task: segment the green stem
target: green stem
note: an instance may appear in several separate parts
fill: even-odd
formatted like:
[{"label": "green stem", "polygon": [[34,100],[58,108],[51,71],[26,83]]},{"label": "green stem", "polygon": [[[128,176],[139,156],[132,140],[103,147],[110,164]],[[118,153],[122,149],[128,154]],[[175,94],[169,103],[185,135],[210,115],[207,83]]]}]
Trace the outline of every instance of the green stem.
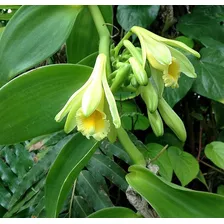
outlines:
[{"label": "green stem", "polygon": [[101,12],[98,7],[97,5],[89,5],[88,7],[92,16],[94,22],[99,35],[100,40],[99,43],[99,53],[104,53],[107,57],[107,76],[111,73],[110,62],[110,33],[108,29],[105,24],[106,24]]},{"label": "green stem", "polygon": [[133,33],[130,31],[127,32],[127,33],[117,45],[114,49],[115,53],[115,59],[117,57],[119,52],[123,45],[123,41],[129,39],[130,37]]},{"label": "green stem", "polygon": [[120,142],[130,157],[134,164],[146,166],[146,162],[142,154],[133,143],[130,139],[126,131],[121,127],[118,129],[117,130],[118,138]]},{"label": "green stem", "polygon": [[[106,26],[105,27],[105,22],[101,12],[98,7],[99,6],[89,5],[88,7],[92,16],[94,22],[99,35],[100,40],[99,43],[99,53],[104,53],[107,57],[107,69],[106,67],[107,74],[107,78],[111,72],[110,63],[110,33]],[[135,146],[130,139],[125,130],[121,127],[121,128],[117,129],[118,137],[121,143],[135,164],[143,165],[146,166],[146,164],[145,160],[143,156]],[[130,30],[123,38],[119,44],[115,47],[115,55],[119,53],[120,49],[123,45],[123,40],[127,39],[133,34]]]}]

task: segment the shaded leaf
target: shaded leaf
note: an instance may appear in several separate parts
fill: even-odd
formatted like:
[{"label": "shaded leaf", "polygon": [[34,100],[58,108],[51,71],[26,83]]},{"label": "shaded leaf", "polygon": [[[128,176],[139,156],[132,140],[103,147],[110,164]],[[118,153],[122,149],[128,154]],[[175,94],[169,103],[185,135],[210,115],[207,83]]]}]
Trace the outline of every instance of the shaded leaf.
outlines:
[{"label": "shaded leaf", "polygon": [[[165,150],[156,160],[151,163],[155,164],[159,166],[159,173],[165,180],[170,181],[172,180],[173,168],[170,161],[168,154],[169,153]],[[145,153],[145,157],[147,157],[147,159],[154,159],[161,151],[164,147],[164,146],[154,143],[147,144],[147,146],[148,151]]]},{"label": "shaded leaf", "polygon": [[117,13],[116,17],[118,22],[125,31],[131,30],[132,26],[140,26],[146,28],[155,20],[158,14],[158,12],[160,8],[160,6],[156,5],[150,5],[152,6],[146,5],[143,6],[139,5],[119,5],[117,9]]},{"label": "shaded leaf", "polygon": [[111,207],[113,208],[108,208],[102,209],[88,216],[88,218],[139,218],[139,216],[134,212],[128,208],[122,207]]},{"label": "shaded leaf", "polygon": [[223,142],[215,141],[211,143],[207,145],[206,145],[205,149],[205,153],[206,157],[210,159],[214,164],[222,169],[224,169],[224,144]]},{"label": "shaded leaf", "polygon": [[181,17],[177,25],[177,29],[185,35],[194,39],[200,40],[205,37],[207,36],[215,40],[219,41],[224,42],[223,38],[224,34],[224,27],[221,22],[223,21],[224,8],[223,6],[219,6],[215,5],[217,6],[197,6],[193,9],[192,13],[184,15],[185,16]]},{"label": "shaded leaf", "polygon": [[87,170],[89,167],[95,170],[95,172],[98,172],[120,188],[122,190],[125,192],[126,191],[128,186],[125,180],[125,178],[126,172],[117,164],[108,157],[101,154],[97,154],[93,155],[87,166]]},{"label": "shaded leaf", "polygon": [[87,200],[89,205],[95,209],[93,210],[98,210],[104,208],[113,206],[113,205],[109,197],[103,189],[98,186],[96,182],[91,175],[89,171],[83,170],[80,174],[77,181],[76,189],[78,193],[78,195],[82,196],[85,200]]},{"label": "shaded leaf", "polygon": [[168,154],[174,171],[176,175],[180,181],[182,185],[183,186],[187,185],[190,182],[196,177],[199,171],[199,165],[197,160],[190,154],[186,152],[185,152],[178,148],[173,146],[172,146],[168,148]]},{"label": "shaded leaf", "polygon": [[93,211],[93,210],[89,205],[87,201],[82,198],[84,197],[79,196],[75,196],[73,199],[72,213],[72,217],[77,218],[82,218],[86,217],[92,213]]}]

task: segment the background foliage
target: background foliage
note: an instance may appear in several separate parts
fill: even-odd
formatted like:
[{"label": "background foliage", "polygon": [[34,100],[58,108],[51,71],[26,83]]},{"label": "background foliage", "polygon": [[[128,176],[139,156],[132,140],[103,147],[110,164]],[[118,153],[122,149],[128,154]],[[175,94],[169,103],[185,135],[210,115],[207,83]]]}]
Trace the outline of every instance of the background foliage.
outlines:
[{"label": "background foliage", "polygon": [[[198,59],[189,56],[198,76],[195,80],[182,75],[179,81],[179,89],[165,88],[164,97],[169,104],[178,114],[184,122],[188,136],[185,144],[179,141],[169,128],[165,126],[165,135],[157,138],[153,133],[148,121],[146,108],[141,98],[122,92],[116,94],[117,104],[123,127],[128,131],[131,139],[147,160],[151,159],[151,164],[159,166],[159,177],[147,172],[143,168],[136,166],[129,167],[133,163],[118,140],[113,144],[105,140],[99,144],[87,141],[82,135],[74,132],[67,136],[62,130],[63,124],[54,122],[54,116],[71,94],[86,81],[92,70],[97,54],[99,37],[87,7],[79,13],[78,9],[67,6],[0,6],[0,85],[3,86],[0,91],[0,217],[136,217],[141,217],[126,196],[126,189],[130,183],[145,198],[160,217],[177,217],[177,210],[180,217],[206,217],[212,216],[221,217],[224,205],[223,198],[217,195],[224,195],[224,120],[222,115],[224,111],[224,59],[224,6],[153,6],[100,6],[100,10],[111,32],[113,43],[117,44],[126,32],[134,25],[142,26],[164,37],[181,41],[200,52],[202,58]],[[201,211],[197,213],[191,206],[190,195],[196,198]],[[177,199],[180,194],[187,208],[183,210]],[[163,189],[159,199],[155,188],[159,186]],[[162,211],[157,203],[164,203],[168,209]],[[31,19],[33,13],[38,15],[40,11],[42,16],[35,20]],[[171,203],[165,198],[168,193],[176,203]],[[131,38],[135,46],[139,45],[135,36]],[[34,33],[30,33],[30,27],[35,27]],[[56,201],[48,200],[54,195]],[[57,172],[57,183],[53,181]],[[142,180],[144,185],[138,186]],[[151,190],[144,192],[149,186]],[[24,24],[30,25],[24,28]],[[25,75],[20,76],[23,71]],[[198,190],[197,194],[193,190]]]}]

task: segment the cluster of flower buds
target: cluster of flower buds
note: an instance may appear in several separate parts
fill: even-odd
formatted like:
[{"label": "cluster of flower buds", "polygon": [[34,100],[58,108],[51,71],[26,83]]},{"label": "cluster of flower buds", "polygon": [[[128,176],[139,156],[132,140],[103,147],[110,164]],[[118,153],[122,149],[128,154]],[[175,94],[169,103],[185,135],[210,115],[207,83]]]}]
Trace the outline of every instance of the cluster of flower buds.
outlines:
[{"label": "cluster of flower buds", "polygon": [[137,36],[140,42],[141,48],[135,46],[128,40],[123,40],[123,45],[125,48],[121,54],[116,57],[116,47],[112,49],[113,60],[112,64],[116,70],[110,77],[112,85],[118,86],[118,82],[121,89],[127,89],[131,91],[135,91],[143,100],[147,108],[148,117],[152,130],[156,136],[162,136],[164,132],[163,121],[169,126],[180,140],[184,142],[186,139],[186,131],[183,122],[170,106],[168,104],[163,97],[163,93],[164,87],[179,88],[178,82],[181,72],[188,76],[188,77],[195,78],[196,74],[193,66],[187,57],[180,51],[175,48],[179,48],[188,52],[198,57],[200,57],[199,53],[190,48],[181,42],[164,38],[157,35],[141,27],[133,26],[130,31]]},{"label": "cluster of flower buds", "polygon": [[142,98],[147,108],[148,118],[151,125],[152,129],[156,136],[162,136],[164,132],[163,121],[169,126],[180,140],[184,142],[186,139],[186,131],[183,122],[167,103],[163,97],[163,93],[164,87],[178,88],[178,81],[181,72],[191,78],[195,78],[196,74],[193,66],[186,56],[174,47],[176,47],[191,53],[197,57],[200,57],[199,53],[193,50],[181,42],[164,38],[157,35],[141,27],[133,26],[130,32],[137,35],[139,39],[141,47],[136,47],[127,39],[121,41],[124,50],[119,55],[120,46],[113,47],[111,50],[110,62],[112,63],[113,71],[111,74],[106,74],[106,64],[109,59],[102,53],[98,55],[92,74],[86,83],[72,95],[60,112],[56,115],[55,119],[58,123],[68,114],[64,129],[67,133],[71,132],[76,126],[79,131],[88,138],[92,137],[99,141],[106,137],[113,142],[116,138],[116,129],[120,128],[121,123],[114,97],[112,93],[122,89],[126,91],[134,92]]}]

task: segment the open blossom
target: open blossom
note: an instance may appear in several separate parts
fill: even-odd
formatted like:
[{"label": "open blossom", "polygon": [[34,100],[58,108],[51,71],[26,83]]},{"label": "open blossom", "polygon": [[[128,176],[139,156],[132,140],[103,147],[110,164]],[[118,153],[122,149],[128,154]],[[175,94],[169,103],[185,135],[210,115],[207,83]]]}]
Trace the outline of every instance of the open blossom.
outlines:
[{"label": "open blossom", "polygon": [[[119,128],[121,124],[119,115],[117,109],[115,100],[107,82],[106,75],[106,56],[103,54],[99,54],[96,61],[93,71],[90,77],[84,85],[72,95],[60,112],[56,115],[55,119],[58,123],[68,114],[66,121],[64,129],[66,133],[71,132],[77,125],[77,130],[79,131],[88,138],[92,137],[99,141],[106,137],[110,131],[111,127]],[[106,109],[109,107],[109,110]]]},{"label": "open blossom", "polygon": [[181,49],[186,51],[196,56],[196,57],[200,57],[200,54],[181,42],[174,40],[167,39],[159,36],[143,28],[137,26],[131,27],[131,31],[137,35],[140,41],[142,52],[143,66],[145,66],[146,58],[152,67],[162,72],[163,74],[162,78],[166,87],[178,87],[178,81],[181,72],[188,76],[192,78],[196,78],[196,74],[193,66],[187,57],[182,53],[173,47],[181,48]]}]

